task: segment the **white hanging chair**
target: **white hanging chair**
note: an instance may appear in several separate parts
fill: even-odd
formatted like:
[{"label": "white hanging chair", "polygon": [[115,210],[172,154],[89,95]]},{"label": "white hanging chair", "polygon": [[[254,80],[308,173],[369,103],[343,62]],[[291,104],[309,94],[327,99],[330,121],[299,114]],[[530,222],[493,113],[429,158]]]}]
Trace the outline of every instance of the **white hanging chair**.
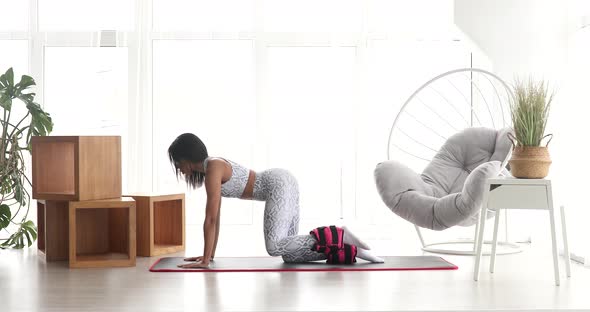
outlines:
[{"label": "white hanging chair", "polygon": [[[424,251],[439,253],[463,255],[475,255],[475,242],[478,236],[480,204],[477,208],[477,198],[472,200],[469,195],[475,191],[466,189],[474,179],[485,179],[494,175],[493,171],[497,169],[500,174],[509,174],[505,168],[510,156],[510,144],[503,138],[511,128],[510,107],[514,97],[510,87],[496,75],[486,70],[474,68],[464,68],[446,72],[431,79],[418,88],[402,106],[392,125],[387,146],[388,168],[380,168],[381,164],[376,169],[377,186],[383,199],[392,211],[414,224]],[[463,226],[475,225],[474,239],[425,243],[421,227],[438,230],[458,225]],[[520,246],[507,242],[498,242],[498,255],[520,252]],[[437,211],[444,211],[438,207],[441,201],[447,201],[441,205],[457,205],[452,217],[436,216]],[[381,185],[379,179],[386,180],[385,184],[407,184],[405,190],[390,192]],[[452,175],[439,168],[441,160],[451,164]],[[409,204],[420,208],[415,210],[409,209],[398,211],[399,206]],[[438,177],[432,177],[433,166],[440,180],[457,179],[457,181],[435,181]],[[471,250],[456,248],[460,244],[471,244]],[[429,214],[428,220],[422,222],[425,214]],[[493,216],[493,212],[488,211],[488,217]],[[476,215],[467,215],[471,210]],[[408,178],[417,182],[407,182]],[[447,215],[450,207],[445,207]],[[467,162],[475,163],[472,167]],[[445,183],[450,185],[445,189]],[[469,177],[480,174],[475,178]],[[463,157],[469,159],[455,159]]]}]

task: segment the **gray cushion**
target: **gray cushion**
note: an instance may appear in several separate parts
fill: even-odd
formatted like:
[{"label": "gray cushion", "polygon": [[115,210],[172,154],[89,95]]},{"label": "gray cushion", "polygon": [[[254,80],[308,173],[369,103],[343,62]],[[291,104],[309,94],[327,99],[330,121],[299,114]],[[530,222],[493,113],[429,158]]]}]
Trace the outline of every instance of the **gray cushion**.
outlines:
[{"label": "gray cushion", "polygon": [[488,178],[496,177],[499,173],[509,154],[511,146],[507,136],[510,129],[506,128],[498,131],[493,129],[483,128],[469,128],[450,137],[441,148],[420,176],[406,166],[394,160],[383,162],[377,165],[375,172],[375,178],[378,191],[385,204],[396,214],[418,226],[435,230],[442,230],[452,226],[459,225],[466,226],[474,224],[482,203],[485,183]]}]

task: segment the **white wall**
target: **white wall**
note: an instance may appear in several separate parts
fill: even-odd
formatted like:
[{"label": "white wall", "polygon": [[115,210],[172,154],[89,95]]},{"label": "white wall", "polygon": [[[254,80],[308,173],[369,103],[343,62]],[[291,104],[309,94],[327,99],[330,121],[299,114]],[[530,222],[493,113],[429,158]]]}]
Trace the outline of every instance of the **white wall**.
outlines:
[{"label": "white wall", "polygon": [[494,62],[495,72],[509,80],[516,74],[533,74],[543,76],[552,76],[559,75],[566,60],[567,22],[567,7],[564,0],[455,0],[455,24],[480,46]]},{"label": "white wall", "polygon": [[[550,151],[553,162],[549,176],[553,181],[554,194],[557,204],[567,204],[570,237],[575,252],[588,254],[587,242],[582,238],[589,233],[583,222],[589,215],[585,198],[585,180],[590,174],[590,170],[584,163],[589,150],[583,140],[583,133],[588,131],[585,121],[589,112],[590,98],[585,90],[590,84],[587,73],[590,68],[586,59],[590,51],[586,42],[590,40],[590,35],[580,31],[581,24],[590,14],[590,1],[536,0],[455,0],[455,24],[487,54],[491,61],[495,72],[509,82],[513,82],[515,76],[524,77],[531,75],[536,79],[545,79],[556,92],[546,133],[553,133],[555,137],[550,144]],[[546,214],[516,212],[513,225],[510,229],[520,240],[532,233],[533,240],[545,242],[548,223]],[[585,48],[589,52],[582,52]]]}]

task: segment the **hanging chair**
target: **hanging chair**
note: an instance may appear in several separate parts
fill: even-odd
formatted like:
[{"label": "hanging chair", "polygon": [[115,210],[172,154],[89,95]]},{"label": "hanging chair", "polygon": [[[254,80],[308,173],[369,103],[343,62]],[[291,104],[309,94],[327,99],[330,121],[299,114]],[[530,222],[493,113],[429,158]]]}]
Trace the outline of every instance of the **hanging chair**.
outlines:
[{"label": "hanging chair", "polygon": [[[475,253],[475,239],[432,243],[426,244],[420,228],[439,231],[456,226],[475,226],[475,236],[478,231],[481,208],[486,180],[507,173],[506,166],[511,154],[511,144],[507,136],[511,131],[510,104],[513,99],[512,91],[506,83],[493,73],[478,68],[464,68],[450,71],[439,75],[426,82],[411,95],[401,108],[392,125],[388,142],[388,160],[378,164],[375,170],[375,178],[377,189],[386,206],[397,215],[414,224],[423,249],[431,252],[470,255]],[[500,241],[500,254],[519,252],[520,248],[514,244]],[[439,245],[472,244],[473,248],[469,251],[437,247]],[[488,219],[494,216],[494,211],[486,211]]]}]

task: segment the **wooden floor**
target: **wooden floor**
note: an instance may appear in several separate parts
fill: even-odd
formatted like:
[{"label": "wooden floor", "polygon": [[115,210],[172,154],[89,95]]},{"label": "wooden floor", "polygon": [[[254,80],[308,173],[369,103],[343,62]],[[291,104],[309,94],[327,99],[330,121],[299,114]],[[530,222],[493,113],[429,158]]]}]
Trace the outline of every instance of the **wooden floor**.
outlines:
[{"label": "wooden floor", "polygon": [[[454,271],[337,272],[261,273],[150,273],[147,268],[158,258],[137,258],[137,267],[104,269],[69,269],[66,262],[46,263],[34,248],[23,250],[0,250],[0,311],[202,311],[287,311],[418,310],[454,311],[467,310],[511,310],[532,309],[547,310],[590,309],[590,269],[574,263],[571,278],[566,278],[562,261],[561,287],[554,286],[550,247],[525,245],[523,254],[498,256],[495,274],[488,273],[489,258],[484,258],[480,282],[472,280],[473,258],[458,256],[442,256],[460,267]],[[387,241],[370,242],[384,253]],[[194,255],[200,252],[189,249],[187,254]],[[388,251],[388,255],[396,255],[402,252]],[[415,254],[423,254],[414,246]]]}]

